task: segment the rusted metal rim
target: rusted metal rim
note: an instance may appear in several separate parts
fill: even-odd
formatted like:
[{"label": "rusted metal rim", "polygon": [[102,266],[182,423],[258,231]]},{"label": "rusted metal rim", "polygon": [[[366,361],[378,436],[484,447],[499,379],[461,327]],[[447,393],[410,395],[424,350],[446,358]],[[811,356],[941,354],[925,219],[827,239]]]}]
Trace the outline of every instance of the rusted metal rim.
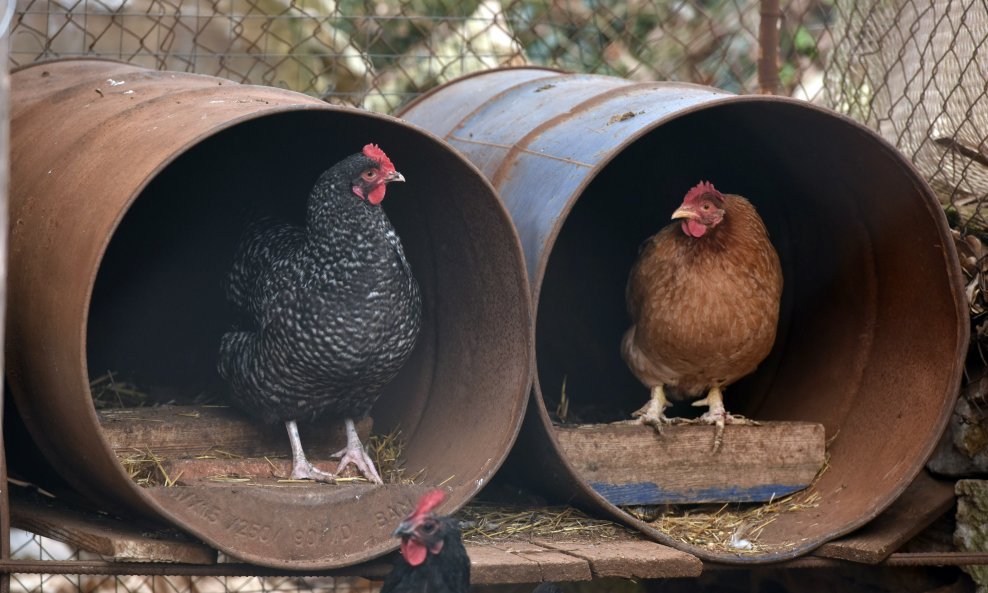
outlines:
[{"label": "rusted metal rim", "polygon": [[[163,177],[188,177],[190,195],[206,170],[195,162],[214,156],[222,169],[224,154],[246,144],[245,151],[290,138],[301,146],[296,172],[303,186],[326,165],[324,152],[339,153],[355,146],[354,118],[373,141],[381,142],[419,189],[409,204],[395,200],[389,211],[404,238],[426,296],[430,329],[425,329],[413,368],[401,374],[374,414],[384,427],[400,423],[410,441],[407,453],[410,466],[429,468],[428,480],[446,480],[452,495],[442,509],[451,513],[472,497],[501,465],[520,427],[531,384],[533,349],[530,294],[518,239],[495,192],[475,167],[432,135],[385,115],[334,106],[300,94],[181,73],[161,73],[113,62],[71,59],[21,69],[15,81],[14,139],[31,137],[14,146],[23,173],[13,185],[17,219],[11,225],[19,237],[12,259],[23,292],[11,306],[18,320],[9,336],[11,381],[18,408],[43,452],[60,474],[88,496],[152,516],[160,516],[234,556],[266,566],[311,569],[331,568],[363,561],[397,548],[390,532],[426,486],[308,490],[294,496],[245,488],[139,488],[123,470],[101,431],[89,391],[89,359],[101,328],[92,326],[95,292],[110,253],[128,225],[135,225],[135,206],[157,200]],[[110,100],[135,102],[117,107],[103,102],[86,130],[61,130],[51,168],[34,152],[45,140],[33,127],[60,117],[59,101],[77,110],[94,106],[91,101],[71,102],[79,94],[98,102],[112,90],[93,91],[94,84],[125,72],[130,90],[147,94],[135,100],[113,94]],[[72,197],[51,198],[65,187],[59,167],[76,174],[77,191],[84,192],[95,178],[107,189],[81,211],[72,211]],[[138,142],[127,135],[105,138],[110,132],[147,130],[171,117],[178,121],[167,135],[149,134],[140,154],[123,146],[101,153],[102,142]],[[293,542],[292,525],[325,529],[316,551]],[[116,150],[137,160],[121,172],[102,160]],[[38,262],[51,267],[49,283],[66,293],[53,297],[36,275]],[[446,440],[462,430],[461,441],[471,443],[450,455]],[[428,165],[443,174],[443,182],[412,174]],[[479,317],[470,334],[457,330],[472,313]],[[459,287],[464,272],[479,269],[469,287]],[[184,103],[186,108],[154,113],[168,102]],[[175,198],[176,208],[194,206],[194,198]],[[64,146],[93,151],[76,159]],[[202,228],[189,221],[190,242]],[[68,255],[69,262],[58,262],[59,244]],[[50,84],[56,78],[58,89],[31,88]],[[286,526],[279,536],[271,520]],[[323,137],[342,144],[326,148]],[[461,415],[451,427],[449,411]],[[104,169],[95,173],[84,158]],[[487,402],[471,401],[488,392]],[[54,91],[58,100],[44,105]],[[460,191],[472,200],[457,200]]]},{"label": "rusted metal rim", "polygon": [[[494,71],[449,83],[401,112],[403,117],[441,135],[473,161],[491,179],[511,211],[525,250],[537,310],[535,398],[521,435],[511,466],[527,466],[529,476],[547,491],[622,520],[658,540],[710,560],[733,563],[760,563],[795,557],[866,523],[891,503],[921,469],[947,422],[959,385],[969,328],[960,272],[946,222],[933,193],[914,168],[883,139],[851,119],[786,97],[738,96],[694,85],[628,82],[589,75],[547,75],[542,71]],[[583,242],[595,245],[594,257],[610,249],[605,240],[624,240],[595,230],[593,225],[621,227],[632,246],[665,223],[660,217],[648,233],[633,220],[647,211],[639,202],[627,201],[632,213],[622,216],[604,208],[601,187],[610,183],[614,197],[631,185],[622,185],[619,174],[644,166],[659,176],[684,177],[678,170],[692,167],[666,147],[675,142],[710,170],[690,173],[729,178],[740,193],[766,191],[764,215],[787,263],[787,320],[774,351],[742,394],[746,404],[771,418],[823,421],[834,441],[831,468],[817,487],[830,488],[838,473],[853,481],[851,494],[825,492],[821,510],[808,512],[774,535],[785,546],[750,556],[722,553],[679,542],[607,502],[583,481],[560,451],[547,410],[545,343],[566,321],[557,318],[549,328],[545,316],[568,308],[581,323],[591,314],[575,298],[561,302],[550,273],[570,260],[559,252],[576,249],[574,240],[563,241],[567,231],[579,223]],[[790,368],[811,363],[801,358],[813,283],[826,280],[794,267],[798,257],[838,275],[832,282],[833,300],[849,299],[856,289],[866,305],[852,305],[845,320],[824,302],[821,313],[850,331],[859,321],[872,338],[856,347],[837,331],[825,337],[835,345],[834,359],[847,349],[855,352],[842,369],[851,395],[831,393],[834,410],[822,410],[804,402],[787,403],[779,390],[795,388]],[[876,385],[877,369],[888,365],[892,331],[904,336],[900,349],[931,386],[927,397],[913,389],[909,401],[923,407],[922,419],[912,419],[916,431],[904,430],[892,387]],[[902,252],[924,249],[912,243],[895,250],[878,213],[903,219],[910,231],[920,232],[937,253],[922,252],[915,281],[935,296],[935,306],[896,297],[894,269],[904,268]],[[727,142],[742,137],[749,152],[762,153],[775,165],[746,177],[742,167],[760,164],[752,154],[729,155],[714,145],[715,160],[695,151],[692,133]],[[888,306],[935,316],[936,346],[920,343],[918,326],[889,330]],[[884,444],[869,437],[863,418],[877,412],[898,429],[877,438],[882,442],[908,433],[909,449],[893,460]],[[778,118],[810,127],[817,169],[800,159]],[[816,236],[794,214],[794,202],[836,228],[832,238]],[[860,164],[850,163],[841,186],[821,173],[832,163],[844,163],[843,151],[881,172],[862,174]],[[847,272],[839,261],[820,254],[831,240],[841,256],[860,261],[865,272]],[[882,451],[882,468],[843,444],[863,441]],[[754,177],[770,171],[789,181],[795,195],[787,200],[781,189]],[[589,330],[555,340],[612,342]],[[870,190],[878,174],[890,188],[886,197]],[[926,347],[938,359],[939,371],[915,351]],[[683,178],[670,192],[683,191],[697,179]],[[877,479],[865,480],[857,468],[869,465]],[[565,287],[571,295],[589,287],[571,283]],[[838,185],[856,196],[853,200],[835,192]],[[589,276],[602,271],[589,265],[579,273]],[[525,193],[537,178],[540,194]],[[847,209],[847,219],[834,214],[833,209]],[[889,202],[904,210],[888,214]],[[612,196],[614,209],[626,204]],[[609,388],[619,392],[627,381]],[[557,387],[559,374],[549,375]]]},{"label": "rusted metal rim", "polygon": [[[913,466],[905,478],[887,490],[871,509],[829,533],[821,540],[807,542],[780,552],[769,552],[757,555],[730,555],[710,552],[701,547],[682,543],[612,504],[592,488],[587,487],[582,494],[592,497],[596,507],[604,509],[613,517],[634,527],[658,541],[691,552],[708,561],[752,564],[769,563],[793,559],[811,552],[824,543],[852,532],[870,522],[896,500],[923,468],[939,442],[939,437],[945,430],[954,407],[955,397],[946,399],[940,415],[936,418],[931,437],[923,440],[923,450],[913,461]],[[916,190],[924,194],[932,223],[936,225],[944,252],[944,266],[950,278],[948,285],[956,306],[958,331],[954,351],[959,354],[954,358],[950,374],[953,378],[946,391],[955,394],[959,393],[964,369],[964,357],[970,343],[968,305],[963,289],[965,281],[949,226],[933,190],[925,182],[916,185]],[[675,119],[728,103],[773,103],[797,105],[840,120],[882,146],[890,154],[899,156],[896,148],[872,130],[848,117],[812,104],[786,97],[763,95],[744,95],[710,102],[681,112],[653,124],[627,139],[622,148],[630,145],[659,127]],[[564,209],[547,242],[543,258],[531,277],[534,303],[538,301],[549,258],[566,218],[583,193],[601,171],[606,168],[617,154],[597,165]],[[580,475],[563,453],[551,431],[552,423],[547,411],[538,374],[533,378],[533,391],[537,405],[532,406],[546,426],[554,451],[570,473]],[[908,161],[900,157],[895,160],[906,176],[922,181],[921,173]]]}]

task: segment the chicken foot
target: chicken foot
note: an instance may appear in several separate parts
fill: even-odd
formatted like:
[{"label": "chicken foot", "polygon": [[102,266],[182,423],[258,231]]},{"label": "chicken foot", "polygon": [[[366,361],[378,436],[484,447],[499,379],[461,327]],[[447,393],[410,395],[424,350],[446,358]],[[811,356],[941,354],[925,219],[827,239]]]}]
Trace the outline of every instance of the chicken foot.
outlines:
[{"label": "chicken foot", "polygon": [[293,461],[290,479],[295,480],[309,479],[321,482],[335,484],[337,476],[333,474],[319,469],[312,465],[307,459],[304,453],[301,442],[296,421],[290,420],[285,423],[288,431],[291,445]]},{"label": "chicken foot", "polygon": [[641,408],[631,415],[636,418],[638,423],[652,426],[661,435],[663,424],[672,424],[674,421],[664,415],[664,411],[668,406],[668,402],[664,392],[664,386],[661,384],[652,388],[650,400]]},{"label": "chicken foot", "polygon": [[374,462],[367,453],[359,439],[353,419],[347,417],[345,421],[347,438],[347,446],[333,455],[333,457],[341,456],[341,460],[337,469],[337,475],[349,464],[353,464],[369,482],[376,484],[384,484],[375,466]]},{"label": "chicken foot", "polygon": [[712,451],[716,454],[722,443],[725,424],[754,424],[755,422],[742,416],[729,414],[723,404],[723,395],[720,387],[711,387],[706,398],[692,402],[692,406],[707,406],[709,410],[695,420],[699,423],[716,425],[716,432]]}]

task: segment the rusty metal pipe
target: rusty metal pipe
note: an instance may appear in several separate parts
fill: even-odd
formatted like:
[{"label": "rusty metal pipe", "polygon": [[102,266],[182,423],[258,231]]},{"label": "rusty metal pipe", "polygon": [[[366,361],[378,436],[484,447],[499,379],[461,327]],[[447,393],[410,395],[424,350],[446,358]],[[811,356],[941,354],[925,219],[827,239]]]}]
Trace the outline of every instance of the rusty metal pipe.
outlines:
[{"label": "rusty metal pipe", "polygon": [[409,475],[425,470],[425,481],[452,489],[443,511],[453,511],[474,495],[500,466],[518,432],[531,385],[531,305],[520,245],[507,213],[487,180],[469,163],[438,138],[390,117],[339,107],[281,89],[241,85],[213,77],[157,71],[109,61],[71,60],[32,65],[12,76],[12,152],[10,289],[7,361],[13,399],[31,434],[53,467],[78,490],[109,509],[123,509],[165,519],[235,557],[263,565],[296,569],[322,569],[358,563],[396,548],[391,532],[427,486],[324,486],[285,489],[231,485],[139,488],[127,475],[102,434],[89,389],[90,379],[109,371],[130,371],[145,378],[148,391],[168,398],[194,395],[213,379],[217,341],[226,326],[223,279],[251,207],[287,216],[302,215],[310,186],[325,168],[370,141],[382,145],[409,180],[385,205],[403,241],[423,291],[423,328],[415,354],[372,411],[376,432],[384,434],[399,425],[408,444],[404,455]]},{"label": "rusty metal pipe", "polygon": [[[794,558],[869,521],[896,499],[922,468],[953,409],[968,343],[969,322],[960,271],[944,215],[932,191],[907,160],[873,132],[847,118],[811,104],[769,95],[737,96],[714,88],[678,83],[637,83],[616,78],[523,68],[484,72],[448,83],[409,105],[400,115],[448,140],[487,175],[509,208],[523,244],[536,306],[536,371],[533,400],[509,465],[524,471],[549,494],[624,521],[660,541],[716,562],[755,563]],[[813,421],[825,425],[831,462],[815,487],[822,497],[818,507],[779,515],[758,537],[769,552],[742,556],[685,544],[630,516],[601,497],[577,474],[559,450],[548,411],[557,407],[564,379],[571,408],[583,401],[586,418],[603,422],[626,419],[649,396],[620,359],[619,343],[628,323],[624,303],[624,285],[639,244],[665,224],[687,189],[703,178],[752,200],[761,212],[782,260],[785,284],[777,346],[756,373],[728,389],[729,407],[755,419]]]}]

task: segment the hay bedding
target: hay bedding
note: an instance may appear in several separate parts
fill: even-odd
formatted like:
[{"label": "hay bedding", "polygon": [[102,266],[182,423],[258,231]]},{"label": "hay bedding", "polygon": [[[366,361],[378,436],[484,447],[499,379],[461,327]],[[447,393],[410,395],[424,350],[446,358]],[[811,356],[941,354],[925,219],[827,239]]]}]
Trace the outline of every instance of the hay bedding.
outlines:
[{"label": "hay bedding", "polygon": [[509,505],[475,500],[466,506],[456,515],[460,520],[465,542],[481,543],[542,539],[576,540],[592,542],[614,539],[635,532],[613,522],[592,517],[573,507],[549,506],[534,508],[516,505]]},{"label": "hay bedding", "polygon": [[[701,547],[713,551],[747,555],[756,555],[786,549],[784,545],[771,546],[759,543],[758,537],[765,528],[783,514],[811,509],[819,505],[820,495],[810,489],[764,504],[683,505],[667,507],[652,516],[642,516],[643,509],[625,509],[672,539],[688,545]],[[518,541],[548,540],[596,543],[630,537],[640,537],[637,532],[614,522],[593,517],[573,507],[549,506],[533,508],[474,500],[455,515],[460,519],[465,541],[482,544]]]},{"label": "hay bedding", "polygon": [[764,529],[781,515],[816,508],[821,498],[818,492],[805,490],[780,499],[762,504],[724,504],[719,506],[701,505],[692,508],[682,507],[667,511],[652,520],[643,519],[657,530],[680,542],[718,552],[726,552],[744,555],[756,555],[788,549],[788,545],[767,545],[759,542],[758,538]]},{"label": "hay bedding", "polygon": [[[378,468],[382,478],[386,484],[423,484],[424,469],[409,474],[405,466],[403,456],[405,444],[402,438],[400,428],[384,435],[371,435],[368,444],[371,456]],[[171,476],[167,469],[169,458],[156,454],[150,449],[136,450],[126,453],[118,452],[118,460],[132,480],[141,487],[184,485],[181,471]],[[237,473],[209,475],[205,481],[225,483],[239,483],[249,485],[262,485],[257,476]],[[230,459],[244,459],[243,456],[213,448],[207,452],[190,458],[197,460]],[[341,484],[352,483],[369,483],[364,477],[356,474],[354,468],[348,467],[337,481]],[[277,484],[312,483],[307,480],[278,479]],[[264,457],[263,461],[270,466],[272,475],[277,475],[278,469],[269,457]],[[265,480],[263,485],[270,485],[269,480]]]}]

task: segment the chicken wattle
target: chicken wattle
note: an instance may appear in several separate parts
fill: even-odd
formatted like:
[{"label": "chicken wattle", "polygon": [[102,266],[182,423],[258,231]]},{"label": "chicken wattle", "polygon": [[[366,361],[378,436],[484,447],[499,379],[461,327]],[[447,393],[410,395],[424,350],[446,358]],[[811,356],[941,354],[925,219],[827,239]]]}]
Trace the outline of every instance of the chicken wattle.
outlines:
[{"label": "chicken wattle", "polygon": [[[305,227],[267,221],[251,224],[236,252],[228,283],[227,298],[244,312],[249,324],[224,334],[219,349],[218,371],[231,385],[234,398],[239,407],[265,421],[286,423],[293,455],[291,478],[332,482],[346,465],[353,463],[370,482],[381,483],[380,475],[358,438],[354,423],[367,415],[386,384],[392,380],[411,354],[420,328],[421,294],[395,230],[381,207],[387,183],[405,180],[382,150],[370,144],[322,173],[309,195]],[[344,420],[348,441],[335,474],[315,467],[305,458],[296,422],[324,417]]]},{"label": "chicken wattle", "polygon": [[741,196],[721,193],[706,181],[688,191],[681,206],[672,215],[674,222],[646,241],[630,274],[626,291],[627,306],[632,323],[623,338],[622,355],[636,377],[652,391],[650,401],[634,414],[641,422],[658,428],[672,421],[663,414],[669,399],[684,400],[704,397],[692,404],[709,406],[700,421],[717,425],[715,448],[719,446],[724,424],[744,420],[727,413],[723,403],[722,389],[753,371],[769,355],[775,340],[783,281],[780,262],[764,224],[752,204]]}]

